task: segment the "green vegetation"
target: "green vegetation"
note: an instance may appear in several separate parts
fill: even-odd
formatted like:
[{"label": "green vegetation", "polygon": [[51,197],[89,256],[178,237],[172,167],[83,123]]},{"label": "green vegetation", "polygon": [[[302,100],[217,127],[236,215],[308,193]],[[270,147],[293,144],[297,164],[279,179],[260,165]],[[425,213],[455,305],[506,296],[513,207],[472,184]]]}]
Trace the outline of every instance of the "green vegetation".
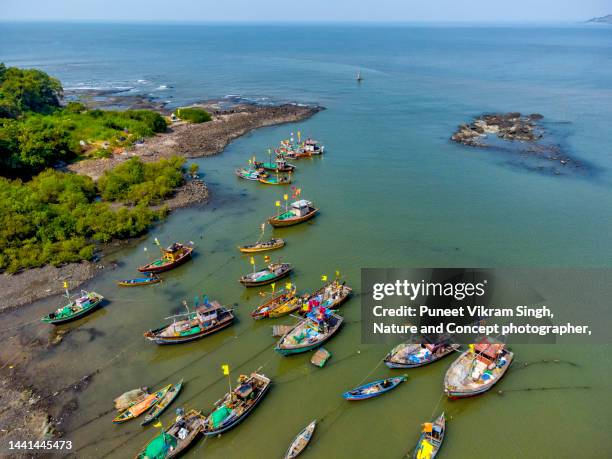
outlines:
[{"label": "green vegetation", "polygon": [[109,171],[105,172],[98,182],[98,187],[101,193],[102,198],[109,201],[120,201],[131,204],[141,203],[150,204],[160,200],[172,194],[174,189],[183,183],[182,167],[185,161],[178,156],[167,160],[163,159],[154,163],[144,163],[138,158],[132,158]]},{"label": "green vegetation", "polygon": [[183,108],[176,109],[176,114],[180,119],[194,123],[201,123],[211,121],[212,119],[211,115],[203,109],[194,107],[187,107]]},{"label": "green vegetation", "polygon": [[38,70],[32,69],[21,69],[13,67],[8,68],[0,62],[0,118],[16,118],[27,112],[49,113],[60,105],[59,101],[62,94],[62,87],[59,81]]},{"label": "green vegetation", "polygon": [[163,211],[152,211],[145,203],[139,203],[133,208],[122,207],[115,211],[108,203],[96,200],[96,186],[89,177],[55,171],[49,169],[25,184],[20,180],[10,180],[0,177],[0,270],[14,272],[24,268],[38,267],[47,264],[55,265],[93,258],[95,242],[107,242],[115,238],[128,238],[144,233],[152,223],[164,215]]},{"label": "green vegetation", "polygon": [[159,114],[148,110],[115,111],[89,110],[81,103],[72,102],[62,109],[59,104],[62,88],[59,81],[37,70],[24,70],[0,65],[0,175],[12,177],[29,177],[60,161],[69,161],[86,152],[95,157],[109,157],[115,149],[129,146],[139,139],[165,131],[167,127],[165,119]]},{"label": "green vegetation", "polygon": [[166,121],[160,114],[145,110],[110,111],[90,110],[80,103],[72,102],[61,108],[59,102],[62,91],[60,82],[40,71],[9,68],[0,63],[0,176],[0,201],[0,271],[14,272],[47,264],[55,265],[93,258],[95,243],[131,237],[144,233],[157,220],[165,215],[165,207],[158,211],[148,207],[171,194],[183,181],[183,159],[178,157],[153,163],[144,163],[138,158],[131,159],[104,174],[96,185],[89,177],[47,169],[61,161],[69,161],[85,153],[91,156],[110,156],[114,149],[131,145],[137,140],[166,130]]}]

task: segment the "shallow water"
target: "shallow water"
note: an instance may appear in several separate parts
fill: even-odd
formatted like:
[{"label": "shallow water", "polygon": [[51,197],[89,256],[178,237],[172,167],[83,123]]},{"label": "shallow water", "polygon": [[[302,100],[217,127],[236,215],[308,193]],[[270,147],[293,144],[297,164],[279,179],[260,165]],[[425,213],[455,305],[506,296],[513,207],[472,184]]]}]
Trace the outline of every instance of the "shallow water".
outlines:
[{"label": "shallow water", "polygon": [[[232,94],[260,100],[318,102],[328,109],[297,125],[266,128],[237,139],[219,156],[196,160],[213,195],[208,206],[176,211],[141,242],[106,258],[106,272],[87,286],[109,298],[108,306],[80,321],[66,326],[70,333],[38,363],[52,375],[48,383],[54,387],[101,368],[78,398],[79,408],[63,428],[76,445],[78,457],[132,457],[156,430],[138,423],[112,426],[111,399],[126,390],[145,385],[158,387],[185,377],[186,387],[176,404],[207,411],[228,387],[219,365],[229,363],[235,376],[263,367],[262,371],[273,379],[273,389],[245,423],[221,437],[199,442],[187,457],[280,457],[295,434],[314,418],[322,420],[307,455],[313,457],[399,457],[415,445],[421,423],[444,410],[451,419],[441,457],[593,457],[610,450],[610,346],[514,346],[517,362],[494,392],[474,399],[450,402],[442,398],[442,379],[451,358],[409,373],[408,383],[378,399],[350,405],[339,394],[363,382],[393,373],[380,364],[388,348],[360,344],[359,299],[357,295],[340,310],[347,324],[325,347],[334,355],[323,370],[309,364],[310,353],[286,358],[273,352],[272,323],[291,323],[292,318],[254,322],[248,314],[258,303],[257,289],[243,289],[236,280],[252,267],[234,246],[257,239],[260,223],[274,212],[274,201],[282,197],[282,189],[238,180],[232,172],[255,152],[259,155],[297,129],[324,142],[328,155],[297,163],[296,185],[321,208],[321,214],[309,224],[273,232],[288,241],[284,250],[270,253],[296,265],[292,280],[301,290],[318,287],[322,273],[332,276],[336,269],[358,291],[360,267],[425,266],[500,266],[609,267],[612,242],[612,135],[608,127],[612,112],[612,29],[600,27],[296,26],[217,26],[2,24],[1,54],[7,64],[38,67],[60,78],[66,87],[121,87],[166,99],[173,105]],[[454,127],[485,111],[541,112],[555,140],[570,154],[592,165],[588,173],[557,176],[530,171],[516,155],[463,147],[447,141]],[[163,322],[163,318],[180,309],[180,300],[204,293],[236,308],[238,320],[235,326],[196,343],[161,348],[144,341],[142,332]],[[134,267],[146,261],[156,236],[163,242],[194,240],[198,254],[192,262],[164,275],[164,283],[142,289],[118,289],[114,280],[136,275]],[[56,305],[54,297],[10,316],[22,322]],[[27,327],[26,334],[46,340],[54,331],[39,324]],[[359,69],[365,80],[359,85],[353,79]],[[120,268],[110,270],[112,259],[120,260]],[[161,420],[167,425],[174,414],[166,413]]]}]

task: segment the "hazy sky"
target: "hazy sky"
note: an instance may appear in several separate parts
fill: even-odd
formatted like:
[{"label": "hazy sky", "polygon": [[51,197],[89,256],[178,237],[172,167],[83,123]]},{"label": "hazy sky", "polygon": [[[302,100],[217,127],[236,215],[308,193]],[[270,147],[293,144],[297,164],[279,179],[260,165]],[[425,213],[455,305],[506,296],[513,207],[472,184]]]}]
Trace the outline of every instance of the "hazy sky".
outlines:
[{"label": "hazy sky", "polygon": [[612,13],[612,0],[518,0],[506,1],[484,0],[263,0],[0,0],[0,20],[77,20],[150,21],[360,21],[580,21],[596,16]]}]

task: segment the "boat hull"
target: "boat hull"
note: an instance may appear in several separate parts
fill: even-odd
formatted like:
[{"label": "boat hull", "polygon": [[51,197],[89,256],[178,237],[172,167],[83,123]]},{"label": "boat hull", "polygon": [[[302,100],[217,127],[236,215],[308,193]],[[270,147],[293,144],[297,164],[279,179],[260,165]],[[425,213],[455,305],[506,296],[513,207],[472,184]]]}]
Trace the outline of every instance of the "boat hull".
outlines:
[{"label": "boat hull", "polygon": [[54,325],[59,325],[74,321],[79,319],[91,313],[99,308],[102,303],[103,303],[104,299],[102,298],[92,306],[69,317],[58,319],[52,319],[47,316],[42,319],[43,322]]},{"label": "boat hull", "polygon": [[449,399],[453,400],[472,397],[480,395],[492,389],[507,373],[509,369],[513,362],[513,358],[511,358],[502,374],[490,384],[486,384],[479,388],[471,390],[465,389],[466,390],[444,388],[444,392]]},{"label": "boat hull", "polygon": [[275,250],[284,247],[285,243],[283,239],[278,239],[276,243],[272,245],[268,246],[261,247],[249,246],[242,246],[238,248],[241,253],[254,253]]},{"label": "boat hull", "polygon": [[173,391],[171,397],[165,405],[160,409],[160,405],[163,401],[163,399],[161,400],[154,406],[141,424],[141,426],[147,425],[156,420],[174,401],[178,396],[182,389],[183,383],[183,379],[169,391]]},{"label": "boat hull", "polygon": [[238,281],[246,287],[254,287],[266,285],[276,282],[278,280],[288,276],[292,271],[292,267],[279,275],[272,278],[267,279],[260,281],[253,281],[243,278]]},{"label": "boat hull", "polygon": [[187,253],[185,253],[182,257],[171,263],[166,264],[158,266],[147,265],[137,268],[139,272],[148,273],[159,273],[167,271],[175,268],[185,263],[191,259],[192,255],[193,249],[189,248]]},{"label": "boat hull", "polygon": [[[294,330],[295,328],[286,333],[279,341],[275,347],[275,351],[279,353],[284,356],[287,356],[307,352],[316,349],[322,345],[338,333],[341,327],[342,327],[343,319],[339,318],[340,322],[332,332],[328,334],[322,339],[314,343],[298,347],[281,347],[280,343],[282,343],[286,336]],[[298,323],[296,327],[300,324]]]},{"label": "boat hull", "polygon": [[394,362],[390,360],[391,356],[391,352],[386,356],[384,362],[387,367],[393,369],[409,369],[421,367],[435,362],[449,355],[456,350],[460,346],[456,345],[457,346],[452,346],[445,352],[433,358],[422,362],[412,363],[405,362],[407,363]]},{"label": "boat hull", "polygon": [[145,337],[156,344],[161,345],[182,344],[200,339],[224,329],[232,325],[233,325],[234,320],[233,316],[232,319],[220,324],[213,328],[205,330],[200,333],[187,336],[169,337],[164,337],[156,336],[154,335],[162,331],[168,327],[162,327],[145,333]]},{"label": "boat hull", "polygon": [[344,398],[349,401],[357,401],[371,399],[386,393],[394,389],[407,379],[406,377],[400,377],[396,378],[388,378],[391,382],[390,386],[379,391],[374,393],[355,394],[351,393],[360,389],[375,385],[383,382],[385,380],[380,380],[366,385],[359,388],[353,389],[353,391],[345,392],[343,395]]},{"label": "boat hull", "polygon": [[225,432],[230,430],[235,427],[251,414],[254,409],[261,401],[267,393],[269,389],[271,384],[269,382],[263,390],[262,390],[257,399],[241,416],[237,418],[231,423],[219,429],[209,431],[205,431],[202,433],[206,436],[211,436],[221,434]]},{"label": "boat hull", "polygon": [[280,220],[275,216],[269,218],[268,222],[274,227],[284,227],[293,226],[302,223],[311,219],[315,217],[318,213],[318,209],[316,208],[309,213],[301,217],[292,218],[290,219]]},{"label": "boat hull", "polygon": [[161,282],[161,278],[155,278],[150,280],[146,279],[140,279],[122,280],[117,282],[119,286],[130,287],[143,286],[155,284]]}]

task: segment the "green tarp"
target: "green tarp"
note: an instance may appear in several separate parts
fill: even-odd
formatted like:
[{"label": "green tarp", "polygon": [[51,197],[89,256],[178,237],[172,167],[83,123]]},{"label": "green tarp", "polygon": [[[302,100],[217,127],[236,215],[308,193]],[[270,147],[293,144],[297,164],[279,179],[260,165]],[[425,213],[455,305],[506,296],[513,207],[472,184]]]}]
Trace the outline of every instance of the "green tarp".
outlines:
[{"label": "green tarp", "polygon": [[223,405],[212,413],[212,415],[213,427],[217,427],[231,414],[231,410],[229,409],[224,405]]},{"label": "green tarp", "polygon": [[144,453],[143,459],[163,459],[167,457],[170,447],[176,447],[177,443],[177,439],[172,436],[163,432],[153,439],[147,446]]}]

